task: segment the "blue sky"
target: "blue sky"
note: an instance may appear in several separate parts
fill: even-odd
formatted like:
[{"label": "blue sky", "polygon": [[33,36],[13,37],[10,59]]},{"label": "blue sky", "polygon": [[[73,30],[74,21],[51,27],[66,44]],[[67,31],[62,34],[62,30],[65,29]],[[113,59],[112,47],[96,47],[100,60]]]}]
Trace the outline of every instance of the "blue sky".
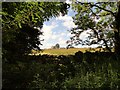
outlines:
[{"label": "blue sky", "polygon": [[[50,48],[56,44],[58,44],[56,43],[60,44],[60,47],[65,47],[67,46],[66,41],[70,39],[71,35],[69,31],[67,31],[75,27],[76,27],[76,26],[73,21],[72,16],[76,15],[75,14],[75,12],[70,8],[67,15],[63,16],[61,16],[61,15],[55,18],[52,18],[48,21],[44,22],[43,27],[42,29],[43,33],[44,36],[39,36],[43,39],[45,40],[43,41],[42,42],[43,45],[39,47],[43,48],[42,49],[46,48]],[[80,37],[81,39],[85,39],[88,35],[86,33],[82,33]],[[78,45],[80,46],[76,46],[79,47],[84,47],[86,46]]]},{"label": "blue sky", "polygon": [[67,46],[66,41],[69,40],[69,39],[71,35],[69,31],[67,31],[71,29],[76,26],[75,25],[73,22],[72,16],[76,15],[75,14],[75,12],[71,9],[69,9],[68,14],[64,16],[61,16],[61,15],[55,18],[52,18],[48,21],[44,22],[43,29],[42,27],[43,35],[45,36],[40,37],[44,39],[45,40],[41,43],[44,45],[39,47],[44,48],[51,48],[49,47],[53,46],[58,43],[59,45],[60,43],[60,47],[65,47]]}]

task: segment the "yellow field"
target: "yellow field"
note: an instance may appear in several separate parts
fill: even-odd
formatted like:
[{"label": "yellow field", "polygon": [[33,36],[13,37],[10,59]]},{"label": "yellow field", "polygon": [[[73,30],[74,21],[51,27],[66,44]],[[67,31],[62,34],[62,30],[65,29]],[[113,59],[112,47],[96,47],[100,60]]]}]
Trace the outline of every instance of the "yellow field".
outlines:
[{"label": "yellow field", "polygon": [[74,55],[76,52],[81,51],[83,52],[90,51],[92,52],[100,50],[101,49],[97,49],[83,48],[71,48],[69,49],[45,49],[41,52],[37,51],[36,53],[36,51],[32,51],[33,54],[37,55],[41,54],[44,55],[42,54],[55,55]]},{"label": "yellow field", "polygon": [[69,49],[46,49],[43,51],[43,55],[44,53],[49,54],[52,55],[50,54],[55,55],[73,55],[77,52],[80,51],[84,52],[88,49],[82,48],[73,48]]}]

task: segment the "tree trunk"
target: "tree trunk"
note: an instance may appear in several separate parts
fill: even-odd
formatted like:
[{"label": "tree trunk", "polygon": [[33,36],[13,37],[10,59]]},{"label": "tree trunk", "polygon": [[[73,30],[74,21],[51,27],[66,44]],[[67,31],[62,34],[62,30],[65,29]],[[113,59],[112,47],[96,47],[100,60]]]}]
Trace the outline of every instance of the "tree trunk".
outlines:
[{"label": "tree trunk", "polygon": [[119,55],[120,55],[120,0],[118,3],[118,11],[115,18],[116,22],[116,29],[114,33],[115,33],[115,53]]},{"label": "tree trunk", "polygon": [[102,39],[105,44],[106,48],[109,52],[112,52],[105,39]]}]

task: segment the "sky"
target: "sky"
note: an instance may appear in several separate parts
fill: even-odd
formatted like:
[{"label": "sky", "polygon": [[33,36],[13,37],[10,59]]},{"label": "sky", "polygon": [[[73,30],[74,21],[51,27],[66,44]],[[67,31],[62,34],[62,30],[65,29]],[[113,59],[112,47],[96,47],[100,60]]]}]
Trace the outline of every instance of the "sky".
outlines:
[{"label": "sky", "polygon": [[[54,17],[52,18],[49,19],[51,20],[44,22],[43,27],[41,30],[42,30],[43,34],[44,35],[39,37],[45,40],[43,41],[42,42],[43,45],[39,47],[42,49],[49,48],[51,48],[53,45],[54,47],[57,43],[61,46],[59,47],[67,47],[67,45],[66,41],[69,40],[70,40],[71,35],[69,31],[71,29],[75,27],[76,27],[76,26],[73,21],[73,18],[72,18],[75,14],[77,12],[75,12],[70,8],[69,7],[68,14],[64,16],[61,16],[61,15],[55,18]],[[85,31],[84,33],[82,33],[80,37],[82,39],[84,39],[88,36]],[[85,46],[79,45],[77,47],[81,48],[83,47],[87,47]],[[68,2],[69,3],[70,3],[69,0],[67,0]]]},{"label": "sky", "polygon": [[48,21],[44,22],[42,30],[43,32],[43,36],[40,37],[44,39],[44,41],[42,41],[43,46],[39,46],[42,48],[49,48],[53,46],[56,46],[54,45],[58,43],[59,45],[60,43],[60,47],[65,47],[67,46],[66,41],[69,40],[71,35],[69,31],[67,31],[75,27],[76,27],[76,26],[73,21],[72,16],[76,15],[75,14],[75,12],[71,9],[69,9],[68,14],[64,16],[60,15],[59,17],[53,18],[52,18]]}]

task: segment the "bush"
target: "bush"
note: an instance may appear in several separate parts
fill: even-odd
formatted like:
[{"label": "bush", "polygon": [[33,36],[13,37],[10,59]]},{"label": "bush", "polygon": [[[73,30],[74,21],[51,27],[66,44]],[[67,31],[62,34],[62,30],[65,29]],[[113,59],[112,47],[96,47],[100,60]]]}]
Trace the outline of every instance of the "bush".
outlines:
[{"label": "bush", "polygon": [[120,58],[113,53],[98,53],[100,52],[90,53],[89,52],[83,53],[79,52],[74,55],[66,56],[62,55],[58,56],[42,55],[36,56],[26,56],[26,60],[22,60],[25,62],[20,61],[15,64],[11,64],[4,62],[3,63],[3,89],[6,88],[12,88],[14,89],[23,87],[31,90],[34,89],[38,88],[42,90],[47,89],[61,89],[65,90],[70,89],[72,90],[78,88],[113,88],[117,89],[120,88]]}]

